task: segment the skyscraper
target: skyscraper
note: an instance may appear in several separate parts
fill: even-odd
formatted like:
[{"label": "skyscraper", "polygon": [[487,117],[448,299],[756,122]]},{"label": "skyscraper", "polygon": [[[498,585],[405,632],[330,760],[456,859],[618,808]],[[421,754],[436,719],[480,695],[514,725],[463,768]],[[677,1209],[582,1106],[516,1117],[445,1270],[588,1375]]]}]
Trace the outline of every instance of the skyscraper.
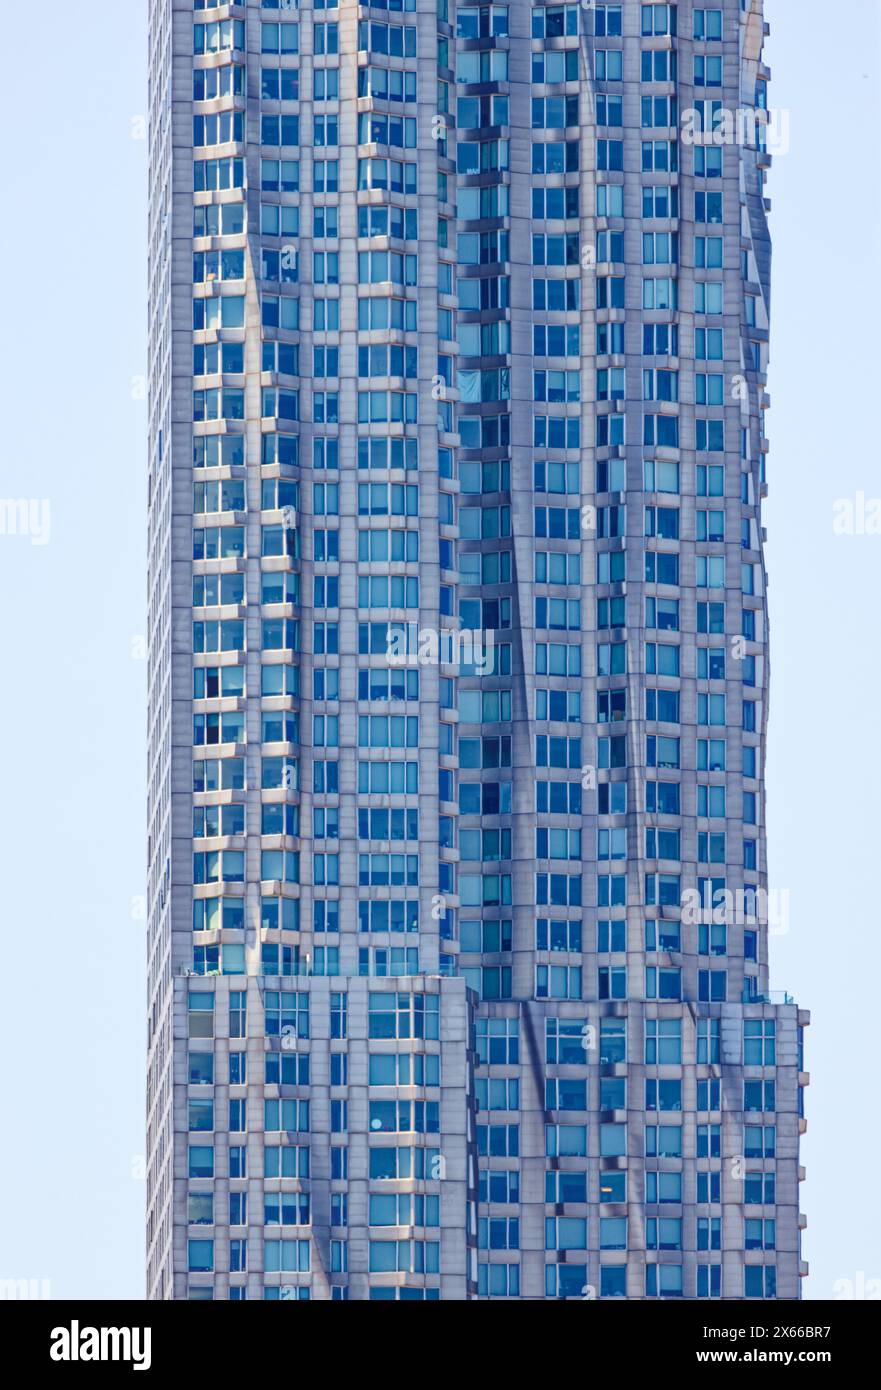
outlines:
[{"label": "skyscraper", "polygon": [[770,130],[761,2],[455,5],[452,0],[389,0],[383,5],[152,1],[150,77],[150,627],[148,1265],[153,1299],[797,1298],[802,1273],[799,1202],[805,1012],[769,993],[768,936],[789,925],[786,893],[768,893],[763,779],[769,672],[762,523],[770,257],[764,188]]}]

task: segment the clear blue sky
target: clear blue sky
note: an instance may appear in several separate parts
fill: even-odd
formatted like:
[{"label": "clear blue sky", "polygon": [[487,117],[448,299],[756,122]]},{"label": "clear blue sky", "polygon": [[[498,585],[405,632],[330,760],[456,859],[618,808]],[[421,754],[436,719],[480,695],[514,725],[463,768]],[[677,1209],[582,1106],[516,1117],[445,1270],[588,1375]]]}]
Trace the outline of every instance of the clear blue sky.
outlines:
[{"label": "clear blue sky", "polygon": [[772,656],[768,823],[771,886],[790,889],[790,932],[771,941],[772,987],[789,990],[813,1015],[806,1037],[809,1129],[802,1151],[808,1176],[801,1201],[809,1219],[803,1248],[811,1266],[808,1297],[831,1298],[839,1281],[881,1277],[881,1221],[876,1190],[879,1143],[877,1022],[881,952],[877,882],[881,748],[878,731],[881,672],[881,536],[835,534],[833,506],[838,499],[881,496],[881,469],[873,419],[878,390],[879,255],[881,248],[881,8],[875,0],[852,0],[833,9],[817,0],[767,0],[772,105],[790,111],[791,150],[777,160],[769,178],[775,251],[773,276],[768,526]]},{"label": "clear blue sky", "polygon": [[[1,377],[5,425],[0,496],[51,500],[50,543],[0,537],[0,610],[4,648],[4,763],[0,794],[3,922],[10,966],[0,1025],[5,1131],[21,1138],[0,1148],[6,1206],[0,1240],[0,1277],[51,1279],[53,1297],[143,1297],[143,1183],[136,1175],[143,1144],[143,924],[132,917],[132,901],[144,892],[145,664],[131,655],[145,627],[145,406],[132,382],[145,371],[145,143],[132,139],[133,125],[145,110],[146,7],[141,0],[73,7],[51,0],[38,26],[24,6],[8,7],[3,19],[7,51],[16,55],[0,90],[6,116],[4,258],[7,268]],[[808,1296],[831,1297],[837,1281],[881,1277],[875,1170],[879,1144],[876,1024],[881,958],[875,873],[878,835],[881,536],[836,536],[832,524],[835,499],[881,495],[875,423],[878,309],[881,9],[875,0],[853,0],[833,11],[819,0],[768,0],[773,106],[791,111],[791,147],[771,175],[775,260],[771,376],[769,537],[773,651],[770,793],[771,886],[791,892],[791,930],[772,942],[772,983],[813,1010],[810,1028],[805,1253],[812,1267]]]},{"label": "clear blue sky", "polygon": [[146,402],[132,398],[132,379],[145,373],[147,143],[131,139],[134,119],[146,111],[146,7],[141,0],[73,6],[53,0],[36,20],[24,5],[4,8],[4,41],[11,60],[0,88],[5,130],[3,248],[7,269],[0,370],[6,431],[0,466],[0,497],[50,499],[51,533],[44,547],[19,537],[0,537],[0,621],[3,638],[4,763],[0,785],[3,929],[9,952],[2,1014],[3,1184],[7,1199],[0,1242],[0,1277],[51,1279],[53,1297],[143,1297],[143,1182],[130,1176],[143,1148],[144,930],[130,915],[145,878],[145,661],[132,659],[133,642],[145,629]]}]

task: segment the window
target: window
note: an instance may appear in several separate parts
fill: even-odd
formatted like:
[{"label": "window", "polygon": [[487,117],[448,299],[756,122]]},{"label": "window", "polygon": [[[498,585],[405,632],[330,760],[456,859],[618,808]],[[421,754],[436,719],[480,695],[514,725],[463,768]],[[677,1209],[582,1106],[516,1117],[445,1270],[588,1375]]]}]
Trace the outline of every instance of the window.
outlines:
[{"label": "window", "polygon": [[714,41],[720,41],[722,37],[723,11],[719,8],[714,9],[695,9],[693,13],[693,36],[695,40]]},{"label": "window", "polygon": [[[358,25],[358,50],[398,57],[416,57],[416,26],[391,24],[361,20]],[[316,52],[338,52],[338,24],[326,25],[315,25],[316,44],[333,43],[333,48],[316,47]],[[318,31],[325,29],[334,33],[320,36]],[[481,12],[471,11],[474,16]]]},{"label": "window", "polygon": [[245,50],[245,21],[228,19],[206,24],[195,24],[193,31],[193,51],[194,55],[213,54],[233,49]]},{"label": "window", "polygon": [[744,1298],[751,1299],[776,1298],[777,1294],[776,1273],[776,1267],[772,1265],[747,1265],[744,1271]]},{"label": "window", "polygon": [[776,1061],[776,1022],[772,1019],[747,1019],[743,1025],[743,1059],[745,1065],[764,1066],[774,1066]]},{"label": "window", "polygon": [[[622,4],[600,4],[595,7],[594,18],[594,34],[598,37],[620,37],[622,33]],[[535,18],[533,24],[533,36],[542,37],[541,31],[537,36],[535,32]],[[534,10],[533,15],[543,12]]]},{"label": "window", "polygon": [[299,25],[295,23],[262,23],[261,28],[261,53],[297,54],[299,50]]},{"label": "window", "polygon": [[646,36],[659,36],[668,35],[675,36],[677,32],[677,4],[664,4],[642,4],[641,9],[641,35]]}]

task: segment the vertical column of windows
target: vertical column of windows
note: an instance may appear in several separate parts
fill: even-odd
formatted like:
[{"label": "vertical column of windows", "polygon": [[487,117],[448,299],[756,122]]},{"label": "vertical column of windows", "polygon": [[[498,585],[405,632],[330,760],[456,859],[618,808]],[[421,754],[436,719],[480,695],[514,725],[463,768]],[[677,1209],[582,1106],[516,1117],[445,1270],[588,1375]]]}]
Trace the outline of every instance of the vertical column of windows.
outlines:
[{"label": "vertical column of windows", "polygon": [[582,493],[582,355],[584,348],[582,229],[588,185],[581,126],[586,113],[586,71],[581,52],[581,31],[585,18],[577,5],[532,6],[530,51],[531,213],[532,490],[534,671],[533,710],[536,820],[532,850],[536,861],[535,996],[540,999],[581,999],[584,993],[582,912],[586,902],[583,861],[591,857],[583,841],[585,743],[581,732],[589,716],[585,702],[583,633],[590,624],[585,612]]}]

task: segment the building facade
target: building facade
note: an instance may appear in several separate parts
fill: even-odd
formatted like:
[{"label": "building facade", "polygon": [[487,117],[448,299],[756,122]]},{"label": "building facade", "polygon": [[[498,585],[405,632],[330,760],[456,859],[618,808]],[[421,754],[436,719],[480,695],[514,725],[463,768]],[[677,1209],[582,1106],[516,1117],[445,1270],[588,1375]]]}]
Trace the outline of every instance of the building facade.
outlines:
[{"label": "building facade", "polygon": [[797,1298],[803,1273],[799,1195],[806,1013],[769,991],[768,938],[788,927],[787,894],[768,891],[763,783],[769,672],[762,524],[770,258],[764,178],[771,156],[761,0],[666,4],[455,4],[455,0],[387,0],[386,5],[152,0],[150,30],[150,561],[148,1289],[154,1299]]}]

